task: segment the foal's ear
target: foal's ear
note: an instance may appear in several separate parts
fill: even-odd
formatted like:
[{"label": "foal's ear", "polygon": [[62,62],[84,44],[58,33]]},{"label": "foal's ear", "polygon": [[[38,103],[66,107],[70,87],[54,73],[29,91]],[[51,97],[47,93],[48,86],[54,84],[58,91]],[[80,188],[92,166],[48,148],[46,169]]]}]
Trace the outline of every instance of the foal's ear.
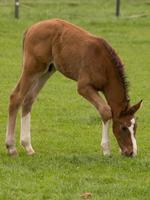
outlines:
[{"label": "foal's ear", "polygon": [[126,114],[131,115],[136,114],[134,113],[138,111],[137,110],[141,107],[142,103],[142,100],[140,101],[136,104],[132,106],[128,109]]}]

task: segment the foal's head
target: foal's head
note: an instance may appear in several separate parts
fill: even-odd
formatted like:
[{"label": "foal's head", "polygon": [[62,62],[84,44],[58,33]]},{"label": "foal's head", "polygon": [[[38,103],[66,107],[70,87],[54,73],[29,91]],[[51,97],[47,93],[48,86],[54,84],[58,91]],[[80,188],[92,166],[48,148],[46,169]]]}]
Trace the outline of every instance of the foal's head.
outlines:
[{"label": "foal's head", "polygon": [[136,133],[137,123],[136,125],[136,120],[134,116],[135,112],[139,109],[142,101],[140,101],[140,102],[133,106],[121,112],[119,116],[118,117],[113,119],[113,131],[114,133],[121,150],[121,152],[123,155],[130,156],[136,156],[137,154],[137,146],[135,137]]}]

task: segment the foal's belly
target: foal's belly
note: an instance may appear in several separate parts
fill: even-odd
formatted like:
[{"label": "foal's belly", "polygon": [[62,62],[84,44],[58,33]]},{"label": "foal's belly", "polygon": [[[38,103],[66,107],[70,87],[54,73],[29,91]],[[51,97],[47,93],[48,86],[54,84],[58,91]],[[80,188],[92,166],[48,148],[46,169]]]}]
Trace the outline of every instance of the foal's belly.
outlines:
[{"label": "foal's belly", "polygon": [[77,81],[78,79],[79,69],[78,68],[74,66],[69,66],[71,65],[68,66],[64,64],[60,64],[56,62],[54,62],[54,63],[56,70],[57,70],[61,73],[66,77],[73,80]]},{"label": "foal's belly", "polygon": [[63,74],[65,76],[76,81],[77,81],[79,76],[80,70],[82,67],[81,56],[74,52],[69,52],[69,51],[65,53],[63,52],[55,54],[54,58],[53,56],[54,62],[54,64],[57,70]]}]

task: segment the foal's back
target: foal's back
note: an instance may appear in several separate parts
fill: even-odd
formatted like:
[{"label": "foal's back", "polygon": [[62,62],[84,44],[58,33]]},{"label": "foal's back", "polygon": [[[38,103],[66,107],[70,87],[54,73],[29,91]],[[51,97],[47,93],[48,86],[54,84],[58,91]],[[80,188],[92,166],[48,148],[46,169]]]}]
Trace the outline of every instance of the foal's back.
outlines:
[{"label": "foal's back", "polygon": [[27,31],[25,36],[24,45],[24,56],[29,55],[35,58],[37,62],[42,63],[46,66],[52,63],[55,65],[55,68],[68,77],[77,81],[82,71],[84,71],[86,77],[92,81],[97,79],[97,81],[104,79],[104,69],[102,68],[102,64],[104,55],[103,46],[103,39],[98,38],[94,36],[88,32],[68,22],[62,20],[56,19],[48,20],[37,23],[30,27]]}]

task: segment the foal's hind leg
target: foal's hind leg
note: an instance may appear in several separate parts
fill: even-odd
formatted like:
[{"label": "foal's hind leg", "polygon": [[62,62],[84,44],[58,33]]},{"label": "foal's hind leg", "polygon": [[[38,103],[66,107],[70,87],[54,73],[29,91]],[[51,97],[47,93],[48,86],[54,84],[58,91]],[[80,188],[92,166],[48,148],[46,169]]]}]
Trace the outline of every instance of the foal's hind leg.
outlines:
[{"label": "foal's hind leg", "polygon": [[78,91],[80,95],[81,95],[94,105],[99,112],[99,113],[102,117],[103,122],[102,123],[103,128],[102,129],[102,140],[101,145],[103,150],[103,154],[105,155],[109,155],[110,154],[109,143],[109,137],[108,133],[109,127],[109,122],[112,116],[110,107],[106,103],[103,99],[99,94],[97,90],[88,83],[84,82],[86,81],[79,80],[78,83]]},{"label": "foal's hind leg", "polygon": [[16,155],[17,153],[14,142],[15,142],[14,135],[15,128],[16,116],[20,105],[22,100],[19,96],[20,84],[20,80],[19,82],[14,90],[10,96],[10,101],[8,111],[8,122],[6,134],[6,145],[8,152],[8,154],[12,155]]},{"label": "foal's hind leg", "polygon": [[16,87],[10,96],[10,100],[8,114],[8,123],[6,137],[6,145],[8,152],[8,154],[13,155],[17,154],[17,152],[15,146],[15,128],[16,118],[18,110],[22,103],[26,94],[27,94],[31,87],[33,83],[33,77],[26,75],[28,74],[23,73]]},{"label": "foal's hind leg", "polygon": [[32,105],[39,92],[44,85],[45,83],[48,79],[54,72],[56,70],[52,69],[51,70],[51,71],[46,73],[39,78],[38,79],[36,82],[34,87],[30,90],[26,96],[22,105],[22,111],[21,126],[21,130],[20,141],[23,146],[27,152],[28,155],[31,155],[35,153],[32,147],[31,143],[30,126],[30,116]]}]

